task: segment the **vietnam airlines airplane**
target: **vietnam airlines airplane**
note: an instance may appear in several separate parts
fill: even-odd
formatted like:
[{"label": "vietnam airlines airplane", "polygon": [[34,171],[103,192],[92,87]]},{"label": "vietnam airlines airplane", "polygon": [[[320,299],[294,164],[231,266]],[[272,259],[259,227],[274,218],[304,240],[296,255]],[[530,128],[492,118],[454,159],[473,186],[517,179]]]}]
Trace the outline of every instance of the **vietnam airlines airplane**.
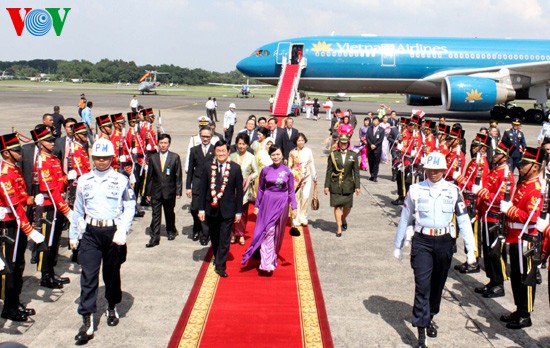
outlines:
[{"label": "vietnam airlines airplane", "polygon": [[[317,36],[291,39],[269,43],[257,49],[248,57],[237,63],[237,70],[261,82],[277,85],[284,64],[299,62],[302,68],[299,77],[299,89],[308,91],[362,93],[405,93],[407,105],[443,105],[449,111],[490,111],[494,118],[503,118],[507,114],[513,117],[522,117],[540,123],[544,118],[550,80],[550,40],[489,39],[471,38],[385,37],[369,36]],[[496,104],[505,104],[516,99],[536,99],[535,108],[526,111],[519,107],[508,108]]]}]

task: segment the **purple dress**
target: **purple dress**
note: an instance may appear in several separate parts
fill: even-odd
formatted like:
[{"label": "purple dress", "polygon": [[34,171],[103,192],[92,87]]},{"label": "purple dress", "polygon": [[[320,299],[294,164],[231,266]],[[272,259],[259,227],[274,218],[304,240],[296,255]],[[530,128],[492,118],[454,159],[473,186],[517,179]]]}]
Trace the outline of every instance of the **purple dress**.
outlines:
[{"label": "purple dress", "polygon": [[273,271],[277,265],[277,256],[281,246],[289,214],[289,204],[296,210],[297,205],[294,188],[294,180],[292,172],[288,167],[282,164],[278,166],[272,164],[262,169],[259,179],[259,183],[258,192],[255,205],[259,210],[255,226],[254,233],[251,244],[244,254],[242,264],[244,266],[258,248],[260,248],[262,258],[260,269],[268,271]]}]

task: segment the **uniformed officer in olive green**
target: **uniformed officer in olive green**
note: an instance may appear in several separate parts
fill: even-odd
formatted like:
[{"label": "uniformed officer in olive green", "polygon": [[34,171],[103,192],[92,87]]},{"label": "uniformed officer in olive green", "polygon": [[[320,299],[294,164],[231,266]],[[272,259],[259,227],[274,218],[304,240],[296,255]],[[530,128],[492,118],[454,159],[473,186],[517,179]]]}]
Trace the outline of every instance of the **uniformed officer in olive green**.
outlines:
[{"label": "uniformed officer in olive green", "polygon": [[343,231],[347,231],[347,218],[353,205],[353,193],[360,194],[360,184],[359,161],[356,153],[348,149],[349,145],[349,139],[347,135],[343,135],[339,137],[337,149],[331,153],[328,159],[327,169],[324,188],[325,195],[330,192],[330,206],[334,207],[334,211],[337,227],[336,237],[341,237]]}]

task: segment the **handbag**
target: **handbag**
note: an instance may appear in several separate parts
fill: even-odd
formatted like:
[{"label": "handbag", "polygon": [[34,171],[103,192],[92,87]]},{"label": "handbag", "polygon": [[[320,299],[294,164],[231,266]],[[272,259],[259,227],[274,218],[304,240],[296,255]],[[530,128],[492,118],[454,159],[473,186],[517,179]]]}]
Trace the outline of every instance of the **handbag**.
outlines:
[{"label": "handbag", "polygon": [[317,184],[315,181],[312,194],[311,207],[311,209],[315,211],[319,209],[319,204],[318,191]]}]

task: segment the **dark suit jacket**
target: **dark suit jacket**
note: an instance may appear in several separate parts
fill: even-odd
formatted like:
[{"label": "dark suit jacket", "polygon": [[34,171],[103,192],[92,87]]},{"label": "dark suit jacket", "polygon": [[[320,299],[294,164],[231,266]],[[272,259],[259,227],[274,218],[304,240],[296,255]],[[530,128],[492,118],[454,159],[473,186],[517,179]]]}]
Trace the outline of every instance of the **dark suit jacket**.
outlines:
[{"label": "dark suit jacket", "polygon": [[[366,138],[368,146],[368,151],[370,152],[372,151],[375,153],[381,153],[382,149],[382,144],[385,136],[385,132],[383,128],[379,126],[376,133],[374,133],[374,127],[370,126],[367,130],[366,134]],[[376,147],[373,151],[371,148],[370,145],[375,145]]]},{"label": "dark suit jacket", "polygon": [[22,171],[26,186],[27,194],[32,195],[32,179],[34,167],[35,155],[35,149],[36,147],[34,143],[29,143],[22,146],[22,156],[19,165]]},{"label": "dark suit jacket", "polygon": [[199,210],[205,211],[205,216],[217,216],[218,213],[225,219],[231,218],[238,214],[242,213],[243,189],[243,179],[240,166],[236,162],[231,162],[228,181],[224,193],[218,202],[219,206],[218,208],[213,208],[211,204],[213,200],[210,189],[211,174],[211,163],[204,168],[201,179],[199,198]]},{"label": "dark suit jacket", "polygon": [[214,157],[214,145],[209,145],[208,151],[205,157],[202,150],[202,143],[190,149],[189,164],[186,181],[186,189],[192,189],[193,195],[198,195],[200,191],[200,183],[204,167],[206,166],[210,166]]},{"label": "dark suit jacket", "polygon": [[147,179],[145,189],[145,195],[150,196],[154,199],[173,199],[177,196],[182,196],[182,170],[180,158],[178,154],[170,151],[168,151],[163,171],[161,168],[160,155],[158,152],[152,155],[149,161],[148,166]]},{"label": "dark suit jacket", "polygon": [[296,143],[298,136],[299,131],[295,128],[291,128],[291,135],[289,139],[288,132],[288,128],[284,127],[286,128],[283,128],[283,155],[284,159],[288,159],[290,151],[294,149],[296,147]]},{"label": "dark suit jacket", "polygon": [[52,154],[57,157],[60,161],[63,169],[63,165],[65,156],[65,144],[67,137],[68,136],[62,136],[64,137],[57,138],[55,142],[54,147]]},{"label": "dark suit jacket", "polygon": [[[249,138],[249,145],[253,143],[254,141],[258,140],[258,138],[257,133],[258,135],[257,129],[254,129],[252,132],[251,136]],[[239,131],[239,133],[246,133],[248,136],[248,130],[246,129],[242,129],[244,130]]]},{"label": "dark suit jacket", "polygon": [[287,134],[286,133],[283,128],[279,127],[277,127],[277,130],[275,140],[275,144],[273,145],[276,145],[282,149],[283,147],[283,136]]},{"label": "dark suit jacket", "polygon": [[[351,194],[358,188],[360,188],[359,161],[356,153],[350,150],[346,152],[345,164],[342,163],[342,153],[339,151],[333,151],[331,155],[329,155],[328,159],[325,183],[324,187],[329,188],[329,192],[333,194]],[[338,169],[344,169],[343,174],[343,179],[340,185],[339,180]],[[332,159],[334,156],[334,164]]]}]

